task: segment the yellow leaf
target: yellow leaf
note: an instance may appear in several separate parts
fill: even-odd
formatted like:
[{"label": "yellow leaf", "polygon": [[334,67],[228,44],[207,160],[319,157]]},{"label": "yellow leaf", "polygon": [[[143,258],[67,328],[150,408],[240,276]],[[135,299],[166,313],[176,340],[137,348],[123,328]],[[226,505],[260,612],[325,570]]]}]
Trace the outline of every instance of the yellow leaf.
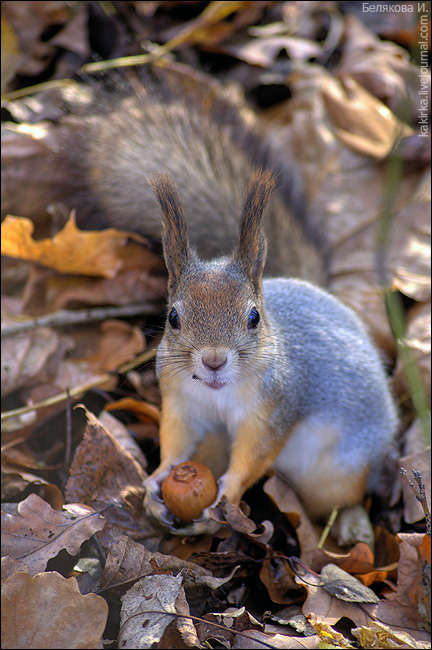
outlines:
[{"label": "yellow leaf", "polygon": [[34,228],[32,221],[28,218],[7,216],[2,225],[1,230],[2,244],[1,251],[3,255],[39,263],[44,266],[66,274],[84,275],[110,278],[114,278],[124,263],[120,254],[127,242],[128,235],[112,228],[101,231],[80,231],[76,225],[73,212],[64,227],[52,239],[34,240],[32,236]]}]

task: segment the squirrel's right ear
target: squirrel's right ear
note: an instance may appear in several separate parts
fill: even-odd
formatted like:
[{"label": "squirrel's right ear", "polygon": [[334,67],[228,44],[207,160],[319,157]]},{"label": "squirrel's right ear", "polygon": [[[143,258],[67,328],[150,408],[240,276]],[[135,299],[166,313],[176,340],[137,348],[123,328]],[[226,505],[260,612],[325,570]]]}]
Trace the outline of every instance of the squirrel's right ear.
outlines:
[{"label": "squirrel's right ear", "polygon": [[148,180],[162,209],[163,221],[163,235],[162,240],[164,256],[165,261],[169,275],[169,282],[171,286],[175,285],[178,281],[191,255],[188,238],[185,215],[181,206],[176,188],[172,180],[166,173],[163,173]]},{"label": "squirrel's right ear", "polygon": [[276,184],[276,176],[268,170],[258,170],[254,174],[249,184],[240,222],[239,244],[236,254],[236,258],[242,265],[246,273],[254,284],[256,291],[260,292],[261,279],[266,257],[266,239],[263,224],[263,215]]}]

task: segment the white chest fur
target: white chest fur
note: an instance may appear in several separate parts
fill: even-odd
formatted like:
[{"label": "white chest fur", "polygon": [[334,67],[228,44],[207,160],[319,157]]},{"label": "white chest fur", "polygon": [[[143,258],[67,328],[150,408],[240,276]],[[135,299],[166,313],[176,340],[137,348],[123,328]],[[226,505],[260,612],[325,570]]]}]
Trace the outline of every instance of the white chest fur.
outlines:
[{"label": "white chest fur", "polygon": [[202,440],[207,433],[223,432],[233,439],[239,426],[246,418],[251,409],[257,408],[256,391],[255,386],[250,385],[249,380],[237,381],[230,383],[219,389],[212,389],[204,383],[189,376],[183,381],[181,389],[181,398],[185,415],[191,427]]}]

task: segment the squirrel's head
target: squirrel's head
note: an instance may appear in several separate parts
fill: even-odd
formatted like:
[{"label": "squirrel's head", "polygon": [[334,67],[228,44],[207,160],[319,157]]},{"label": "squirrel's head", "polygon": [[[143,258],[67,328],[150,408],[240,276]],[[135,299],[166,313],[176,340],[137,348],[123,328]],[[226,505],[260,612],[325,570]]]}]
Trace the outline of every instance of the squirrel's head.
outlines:
[{"label": "squirrel's head", "polygon": [[275,179],[269,171],[260,171],[255,173],[249,185],[240,221],[238,244],[229,256],[209,261],[201,260],[189,241],[186,220],[174,185],[168,175],[162,175],[150,181],[162,209],[164,230],[163,237],[163,250],[169,276],[168,316],[159,358],[159,371],[166,365],[168,378],[184,370],[191,378],[200,380],[210,388],[221,388],[235,380],[242,373],[253,369],[252,359],[260,352],[260,343],[265,335],[265,320],[262,316],[262,300],[261,281],[266,255],[266,241],[263,225],[263,214],[275,184]]}]

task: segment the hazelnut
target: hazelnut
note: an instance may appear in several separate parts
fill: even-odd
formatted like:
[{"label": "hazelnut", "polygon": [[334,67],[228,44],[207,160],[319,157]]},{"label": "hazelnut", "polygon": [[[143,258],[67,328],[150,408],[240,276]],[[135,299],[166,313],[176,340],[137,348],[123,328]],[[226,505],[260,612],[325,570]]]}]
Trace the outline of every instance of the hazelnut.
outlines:
[{"label": "hazelnut", "polygon": [[213,503],[217,495],[217,486],[216,481],[210,469],[200,463],[192,461],[187,461],[173,468],[162,484],[162,496],[166,506],[171,513],[185,523],[189,523],[201,515],[202,511],[207,507]]}]

